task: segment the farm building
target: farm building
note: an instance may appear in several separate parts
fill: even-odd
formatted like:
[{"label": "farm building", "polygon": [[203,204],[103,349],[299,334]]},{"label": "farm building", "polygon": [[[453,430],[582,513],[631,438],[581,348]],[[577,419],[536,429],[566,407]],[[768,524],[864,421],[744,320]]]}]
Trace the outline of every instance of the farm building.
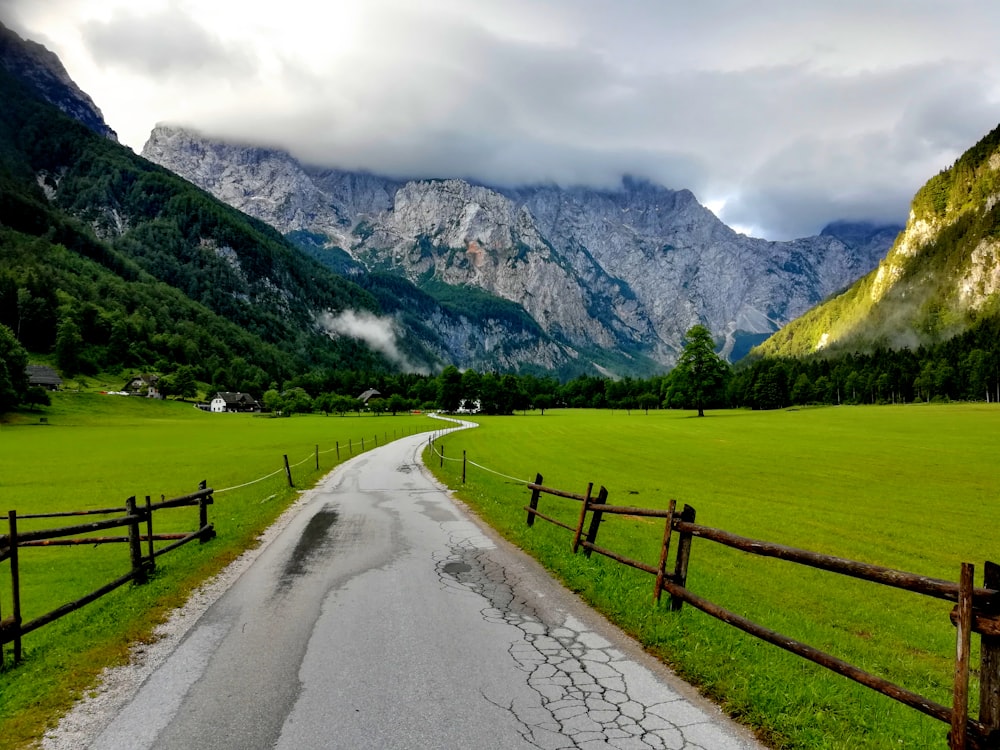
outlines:
[{"label": "farm building", "polygon": [[371,398],[381,397],[381,393],[375,389],[368,389],[358,396],[358,400],[359,400],[366,405]]},{"label": "farm building", "polygon": [[259,412],[261,408],[260,404],[249,394],[238,392],[217,392],[210,402],[210,411],[215,413],[230,412]]},{"label": "farm building", "polygon": [[162,398],[158,388],[160,379],[158,375],[152,374],[141,374],[133,377],[123,386],[122,391],[130,395],[151,398]]},{"label": "farm building", "polygon": [[30,386],[39,386],[47,390],[58,390],[62,385],[62,379],[52,367],[45,365],[27,365],[26,372]]}]

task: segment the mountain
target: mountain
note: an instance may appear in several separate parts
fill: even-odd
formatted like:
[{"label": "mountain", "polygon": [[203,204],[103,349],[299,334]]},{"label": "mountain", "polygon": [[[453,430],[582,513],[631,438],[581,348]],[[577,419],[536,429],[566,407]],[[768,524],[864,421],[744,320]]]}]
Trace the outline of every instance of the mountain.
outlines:
[{"label": "mountain", "polygon": [[760,346],[755,352],[764,356],[799,356],[822,350],[832,353],[934,345],[967,331],[983,321],[1000,318],[1000,126],[963,154],[951,167],[930,179],[915,195],[906,227],[876,268],[840,294],[815,307]]},{"label": "mountain", "polygon": [[43,46],[29,40],[24,40],[0,22],[0,66],[31,89],[37,95],[100,135],[117,142],[117,135],[105,122],[100,110],[90,97],[73,82],[58,57]]},{"label": "mountain", "polygon": [[732,360],[801,313],[870,270],[889,246],[895,228],[841,226],[816,237],[775,243],[735,233],[686,191],[676,191],[627,177],[618,189],[566,188],[554,185],[498,188],[455,179],[401,181],[369,174],[300,164],[289,152],[210,139],[192,130],[162,125],[153,130],[142,155],[191,180],[217,197],[295,238],[306,237],[314,255],[332,267],[385,272],[401,275],[434,296],[445,284],[452,289],[478,289],[518,305],[551,339],[596,362],[603,358],[620,371],[674,363],[686,329],[703,322],[720,338],[722,352]]},{"label": "mountain", "polygon": [[[5,262],[0,272],[0,322],[24,333],[22,342],[41,355],[55,348],[58,329],[64,323],[84,332],[84,370],[118,365],[151,366],[156,362],[178,364],[193,358],[164,343],[165,336],[180,336],[188,342],[205,340],[171,315],[199,321],[221,338],[205,348],[219,353],[211,364],[201,363],[199,375],[210,383],[226,358],[252,362],[259,382],[314,368],[436,370],[450,363],[483,369],[550,370],[576,367],[577,353],[555,341],[517,307],[484,294],[452,295],[442,302],[397,278],[342,269],[362,283],[351,282],[278,234],[271,226],[238,212],[183,179],[118,145],[91,100],[69,80],[57,58],[45,49],[3,29],[0,86],[5,108],[0,113],[0,242]],[[30,325],[34,303],[42,311]],[[119,344],[109,343],[116,324]],[[109,297],[102,293],[111,287],[120,290]],[[161,300],[168,287],[171,303]]]}]

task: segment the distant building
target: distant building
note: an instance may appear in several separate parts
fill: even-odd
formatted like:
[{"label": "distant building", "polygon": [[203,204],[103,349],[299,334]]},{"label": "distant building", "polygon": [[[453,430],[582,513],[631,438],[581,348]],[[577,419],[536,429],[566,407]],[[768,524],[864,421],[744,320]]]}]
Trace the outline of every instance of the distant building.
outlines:
[{"label": "distant building", "polygon": [[233,412],[257,412],[261,411],[261,406],[251,395],[239,392],[217,392],[210,402],[210,406],[209,410],[214,413]]},{"label": "distant building", "polygon": [[158,388],[160,377],[154,374],[141,374],[133,377],[125,384],[122,390],[129,395],[151,398],[162,398]]},{"label": "distant building", "polygon": [[63,381],[56,371],[52,367],[45,365],[27,365],[26,372],[30,386],[38,386],[51,391],[59,390],[61,388]]},{"label": "distant building", "polygon": [[368,389],[361,394],[358,398],[362,403],[367,404],[371,398],[380,397],[382,394],[378,391],[374,389]]}]

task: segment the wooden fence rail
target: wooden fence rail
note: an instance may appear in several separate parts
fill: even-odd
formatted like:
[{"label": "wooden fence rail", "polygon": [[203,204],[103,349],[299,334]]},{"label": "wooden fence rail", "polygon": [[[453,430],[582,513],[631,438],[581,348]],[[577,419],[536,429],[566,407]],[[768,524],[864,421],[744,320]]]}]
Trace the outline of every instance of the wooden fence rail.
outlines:
[{"label": "wooden fence rail", "polygon": [[[144,583],[155,566],[156,558],[196,539],[203,544],[216,536],[214,526],[208,522],[208,506],[214,502],[212,489],[202,482],[198,491],[190,494],[153,503],[148,495],[143,506],[138,505],[134,496],[127,499],[124,507],[93,510],[19,516],[15,510],[8,511],[8,534],[0,534],[0,562],[10,561],[12,612],[7,618],[0,617],[0,667],[4,662],[4,645],[13,643],[13,660],[15,664],[21,661],[23,636],[92,602],[129,582]],[[129,568],[128,572],[92,592],[27,622],[22,621],[21,576],[18,549],[36,547],[59,547],[77,545],[99,545],[116,543],[127,544],[129,551]],[[199,506],[199,525],[197,530],[184,533],[155,534],[153,528],[154,513],[158,511],[195,505]],[[109,514],[125,514],[100,521],[54,528],[18,532],[18,520]],[[127,536],[80,536],[98,531],[121,527],[128,527]],[[173,543],[159,549],[154,548],[154,541],[169,541]],[[146,543],[146,554],[142,550],[142,543]]]},{"label": "wooden fence rail", "polygon": [[[963,562],[957,583],[749,538],[695,523],[696,510],[687,504],[679,513],[673,499],[666,510],[609,505],[605,487],[593,498],[591,483],[583,495],[543,486],[541,473],[530,485],[531,499],[526,507],[528,527],[533,525],[536,517],[573,532],[572,548],[574,553],[582,546],[588,556],[592,551],[655,576],[653,599],[658,603],[664,590],[670,595],[670,611],[677,611],[686,603],[738,629],[820,665],[949,725],[949,750],[1000,750],[1000,565],[986,561],[983,587],[974,587],[974,565]],[[692,540],[697,537],[757,556],[771,557],[931,597],[957,602],[949,617],[957,629],[955,666],[952,707],[946,707],[824,652],[759,625],[691,592],[686,586]],[[657,565],[635,560],[595,544],[600,525],[605,515],[664,519],[664,529]],[[575,527],[537,510],[543,494],[583,503]],[[969,716],[969,697],[971,634],[980,635],[980,701],[978,721]],[[667,572],[672,535],[678,535],[672,574]],[[585,539],[583,536],[588,512],[591,516]]]}]

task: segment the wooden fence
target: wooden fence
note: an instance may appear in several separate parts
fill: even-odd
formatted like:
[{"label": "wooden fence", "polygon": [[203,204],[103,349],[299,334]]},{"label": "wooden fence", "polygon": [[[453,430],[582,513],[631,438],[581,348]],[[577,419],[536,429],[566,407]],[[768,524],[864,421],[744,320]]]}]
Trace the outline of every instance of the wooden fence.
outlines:
[{"label": "wooden fence", "polygon": [[[150,572],[154,571],[156,558],[196,539],[204,543],[216,536],[214,526],[208,522],[208,506],[213,504],[213,490],[201,482],[198,492],[154,503],[146,496],[144,505],[138,505],[134,496],[127,499],[124,507],[60,513],[19,515],[13,510],[8,512],[9,533],[0,536],[0,562],[8,560],[10,564],[12,603],[12,614],[4,619],[0,612],[0,667],[3,663],[5,643],[13,643],[13,660],[16,665],[22,658],[22,637],[96,600],[130,581],[140,584],[145,583]],[[79,545],[98,545],[110,543],[127,544],[129,552],[129,569],[127,573],[86,595],[27,622],[22,622],[20,588],[19,549],[34,547],[53,547]],[[199,507],[198,530],[185,533],[155,534],[153,528],[154,513],[162,510],[195,505]],[[115,515],[115,517],[83,524],[22,532],[18,531],[18,520],[99,515]],[[127,536],[80,536],[103,530],[127,526]],[[153,548],[156,541],[170,541],[169,545]]]},{"label": "wooden fence", "polygon": [[[957,583],[743,537],[696,523],[696,510],[687,504],[679,512],[673,499],[666,510],[609,505],[605,487],[594,496],[592,483],[582,495],[543,486],[541,473],[530,485],[531,499],[526,507],[528,527],[537,517],[573,532],[573,553],[582,547],[588,557],[593,551],[654,576],[653,599],[658,603],[664,590],[670,595],[670,611],[680,610],[685,602],[730,625],[820,665],[949,725],[949,750],[1000,750],[1000,564],[985,562],[983,587],[973,586],[974,565],[963,562]],[[772,557],[956,603],[949,618],[957,628],[956,651],[952,707],[946,707],[812,647],[768,629],[694,594],[686,587],[692,540],[695,536],[754,555]],[[597,545],[597,534],[605,514],[665,519],[659,561],[654,565],[634,560]],[[542,494],[570,499],[582,503],[575,528],[537,510]],[[972,633],[980,636],[980,704],[977,720],[969,716],[970,653]],[[674,534],[677,538],[673,569],[668,573],[668,560]]]}]

